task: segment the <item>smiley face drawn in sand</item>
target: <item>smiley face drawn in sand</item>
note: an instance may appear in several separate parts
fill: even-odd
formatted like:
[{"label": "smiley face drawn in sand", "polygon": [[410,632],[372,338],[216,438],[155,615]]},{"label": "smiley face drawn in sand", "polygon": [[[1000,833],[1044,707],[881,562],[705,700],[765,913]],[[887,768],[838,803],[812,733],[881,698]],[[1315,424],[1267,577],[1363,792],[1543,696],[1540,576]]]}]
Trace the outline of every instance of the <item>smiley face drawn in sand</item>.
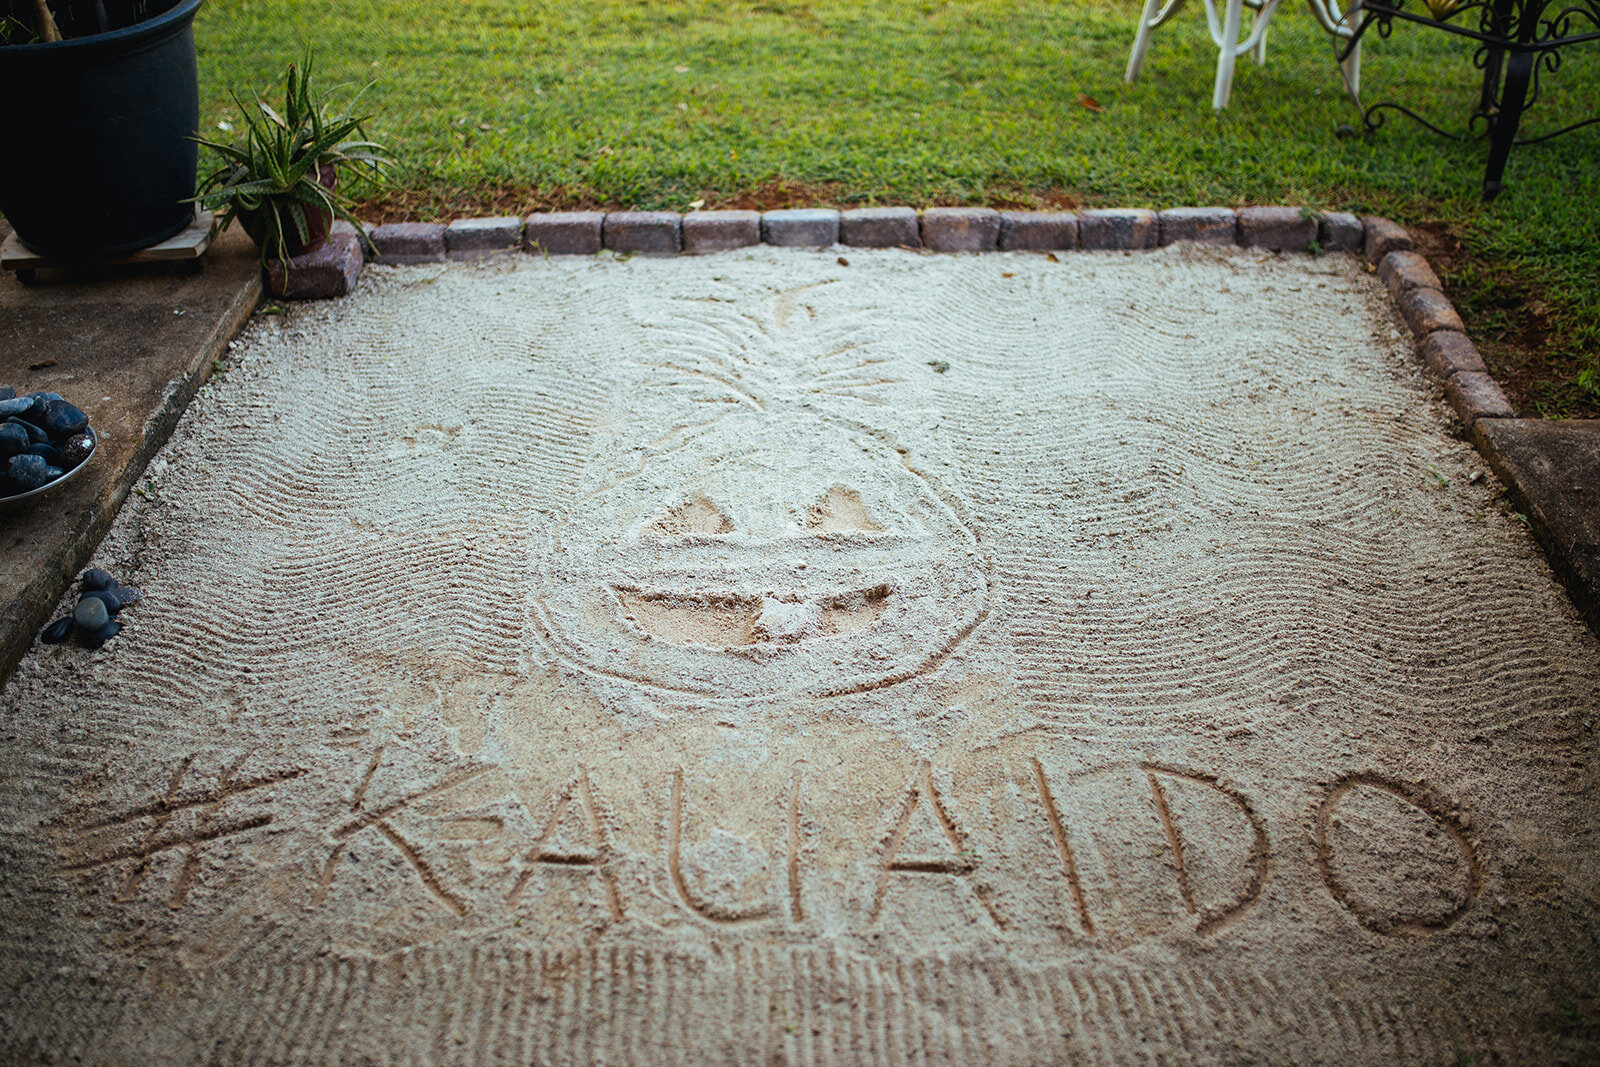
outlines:
[{"label": "smiley face drawn in sand", "polygon": [[643,463],[638,471],[581,500],[555,532],[538,602],[543,632],[558,654],[594,672],[656,688],[709,698],[840,695],[893,685],[936,667],[988,614],[990,589],[987,559],[955,506],[881,434],[804,412],[740,412],[722,417]]}]

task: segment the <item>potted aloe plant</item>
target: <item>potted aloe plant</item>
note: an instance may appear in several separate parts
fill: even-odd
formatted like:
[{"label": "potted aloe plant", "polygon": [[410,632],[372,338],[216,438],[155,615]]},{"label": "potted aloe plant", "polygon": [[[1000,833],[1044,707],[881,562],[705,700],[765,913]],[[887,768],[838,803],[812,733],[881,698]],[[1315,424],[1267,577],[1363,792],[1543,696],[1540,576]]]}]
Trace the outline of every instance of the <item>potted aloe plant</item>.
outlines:
[{"label": "potted aloe plant", "polygon": [[338,188],[340,170],[354,170],[376,179],[390,163],[381,146],[365,139],[364,126],[368,116],[356,117],[337,110],[311,87],[312,63],[309,54],[301,66],[289,65],[281,109],[261,100],[251,109],[235,98],[243,118],[243,144],[227,144],[203,139],[199,142],[219,155],[221,164],[201,181],[198,201],[211,209],[224,209],[223,227],[236,218],[261,248],[263,261],[284,260],[321,247],[336,216],[361,226],[349,213],[350,201]]},{"label": "potted aloe plant", "polygon": [[192,24],[201,0],[0,0],[0,99],[7,100],[3,165],[0,169],[0,208],[22,241],[39,254],[66,262],[110,259],[167,239],[190,223],[197,165],[198,83]]}]

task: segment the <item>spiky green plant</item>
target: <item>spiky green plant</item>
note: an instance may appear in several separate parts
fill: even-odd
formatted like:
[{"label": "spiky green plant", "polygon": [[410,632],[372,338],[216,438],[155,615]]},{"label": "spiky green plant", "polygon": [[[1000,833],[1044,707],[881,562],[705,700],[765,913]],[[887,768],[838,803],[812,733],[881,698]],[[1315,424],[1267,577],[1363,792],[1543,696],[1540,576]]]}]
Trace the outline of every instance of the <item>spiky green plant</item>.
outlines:
[{"label": "spiky green plant", "polygon": [[263,260],[287,258],[291,232],[301,244],[311,239],[311,217],[343,218],[361,228],[349,211],[350,199],[322,182],[324,168],[355,168],[377,179],[391,162],[382,146],[365,139],[364,125],[370,116],[354,117],[342,111],[335,112],[328,100],[311,89],[312,60],[309,53],[301,66],[288,65],[282,110],[260,99],[252,109],[234,96],[245,126],[242,146],[199,138],[200,143],[220,155],[222,165],[202,179],[196,200],[210,209],[226,208],[221,224],[224,228],[236,218],[261,248]]}]

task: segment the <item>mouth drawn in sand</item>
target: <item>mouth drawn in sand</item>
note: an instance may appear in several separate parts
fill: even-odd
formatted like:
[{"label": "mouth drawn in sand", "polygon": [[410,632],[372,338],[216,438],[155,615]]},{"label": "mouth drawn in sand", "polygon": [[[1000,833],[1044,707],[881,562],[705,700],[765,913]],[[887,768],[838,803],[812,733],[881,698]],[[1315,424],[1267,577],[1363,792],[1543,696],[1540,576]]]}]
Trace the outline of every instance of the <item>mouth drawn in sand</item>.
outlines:
[{"label": "mouth drawn in sand", "polygon": [[936,667],[989,612],[988,562],[955,505],[883,435],[849,424],[796,413],[740,413],[724,417],[643,462],[637,472],[580,501],[556,533],[540,601],[543,628],[555,650],[589,670],[658,688],[709,697],[832,696],[895,684]]}]

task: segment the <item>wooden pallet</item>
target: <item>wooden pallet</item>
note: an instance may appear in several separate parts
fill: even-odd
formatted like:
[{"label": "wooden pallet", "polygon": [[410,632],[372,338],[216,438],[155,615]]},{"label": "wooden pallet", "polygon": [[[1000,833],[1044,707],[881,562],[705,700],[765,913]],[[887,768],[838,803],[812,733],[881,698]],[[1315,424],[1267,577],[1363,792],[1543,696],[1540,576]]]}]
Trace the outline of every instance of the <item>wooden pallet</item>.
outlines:
[{"label": "wooden pallet", "polygon": [[[163,241],[114,260],[95,262],[96,267],[173,263],[197,271],[202,264],[204,255],[214,237],[215,217],[211,211],[197,210],[189,225],[177,234]],[[39,270],[58,269],[75,266],[35,253],[12,232],[0,246],[0,269],[15,271],[20,282],[31,283]]]}]

